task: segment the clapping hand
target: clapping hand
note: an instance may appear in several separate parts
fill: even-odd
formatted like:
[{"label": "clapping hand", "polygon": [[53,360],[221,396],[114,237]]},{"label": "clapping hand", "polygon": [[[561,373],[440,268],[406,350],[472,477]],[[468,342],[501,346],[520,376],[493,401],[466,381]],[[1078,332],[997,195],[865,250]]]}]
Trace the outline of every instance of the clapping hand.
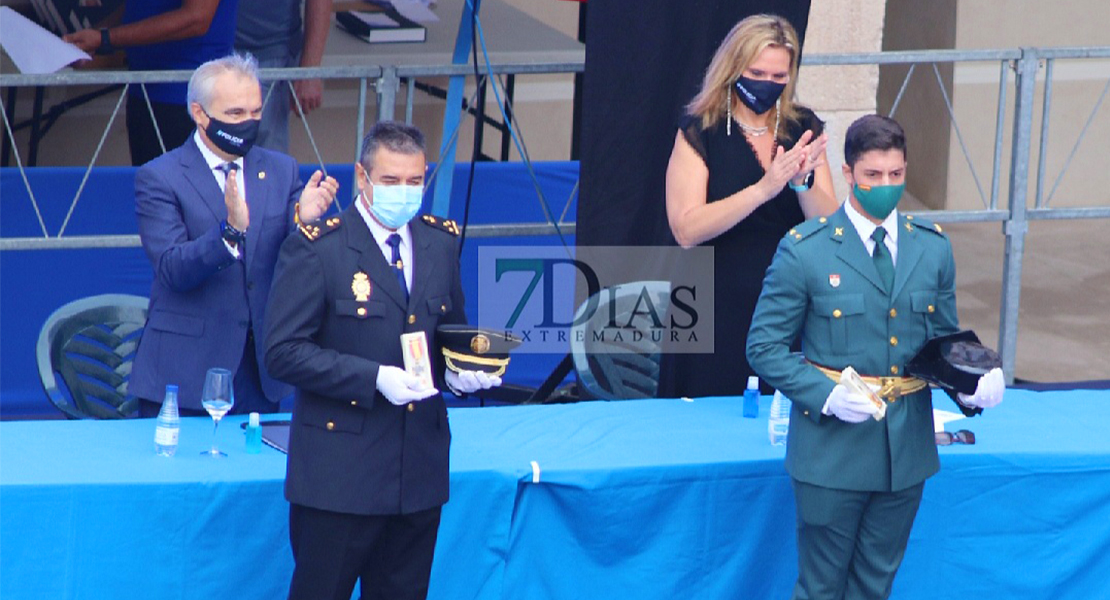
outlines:
[{"label": "clapping hand", "polygon": [[768,199],[778,195],[791,179],[797,178],[808,161],[808,154],[810,141],[813,137],[812,131],[807,130],[790,150],[785,150],[782,146],[778,147],[770,165],[760,182],[764,187]]},{"label": "clapping hand", "polygon": [[299,200],[298,215],[300,222],[307,223],[318,220],[325,214],[335,197],[339,187],[336,179],[330,176],[325,177],[320,170],[316,170],[304,188]]},{"label": "clapping hand", "polygon": [[1005,381],[1003,372],[1000,368],[995,368],[980,377],[974,394],[970,395],[959,393],[958,398],[960,402],[966,406],[974,408],[992,408],[998,405],[1002,401],[1005,389]]},{"label": "clapping hand", "polygon": [[[798,171],[791,179],[791,183],[797,186],[803,185],[806,177],[816,169],[825,163],[824,157],[828,139],[824,133],[814,139],[807,145],[803,148],[803,158],[800,163]],[[799,146],[802,140],[799,140]]]},{"label": "clapping hand", "polygon": [[246,231],[249,225],[249,209],[245,200],[238,190],[237,178],[235,175],[236,171],[234,168],[227,176],[224,190],[225,194],[224,198],[228,216],[227,221],[228,225],[242,232]]}]

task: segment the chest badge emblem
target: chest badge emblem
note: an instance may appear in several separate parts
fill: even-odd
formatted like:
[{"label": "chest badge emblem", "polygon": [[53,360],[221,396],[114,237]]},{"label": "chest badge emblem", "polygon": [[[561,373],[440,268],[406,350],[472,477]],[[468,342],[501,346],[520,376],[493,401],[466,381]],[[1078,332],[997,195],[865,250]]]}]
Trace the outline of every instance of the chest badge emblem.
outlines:
[{"label": "chest badge emblem", "polygon": [[362,272],[356,272],[352,281],[351,288],[357,302],[365,302],[369,299],[372,289],[368,276]]},{"label": "chest badge emblem", "polygon": [[829,275],[829,283],[831,287],[836,288],[840,287],[841,279],[839,274],[834,273]]}]

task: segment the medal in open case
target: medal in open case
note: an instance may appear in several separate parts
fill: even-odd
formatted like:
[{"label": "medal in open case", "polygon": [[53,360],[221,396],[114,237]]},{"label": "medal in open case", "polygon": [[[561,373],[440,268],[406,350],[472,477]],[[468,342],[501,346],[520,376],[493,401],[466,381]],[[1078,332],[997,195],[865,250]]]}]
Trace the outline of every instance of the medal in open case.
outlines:
[{"label": "medal in open case", "polygon": [[424,331],[401,334],[401,340],[405,370],[410,374],[420,379],[423,389],[434,388],[430,358],[426,336]]}]

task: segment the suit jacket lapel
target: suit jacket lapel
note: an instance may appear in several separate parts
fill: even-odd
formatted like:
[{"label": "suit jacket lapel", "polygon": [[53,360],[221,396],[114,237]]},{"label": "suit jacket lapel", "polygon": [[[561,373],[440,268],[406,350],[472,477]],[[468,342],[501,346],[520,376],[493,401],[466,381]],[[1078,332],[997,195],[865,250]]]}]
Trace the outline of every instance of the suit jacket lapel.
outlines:
[{"label": "suit jacket lapel", "polygon": [[185,177],[190,183],[203,204],[210,209],[216,221],[221,221],[227,217],[227,211],[223,196],[215,177],[196,145],[194,140],[191,136],[186,143],[181,147],[182,151],[180,159]]},{"label": "suit jacket lapel", "polygon": [[358,266],[371,280],[375,289],[371,291],[371,297],[378,293],[382,292],[404,310],[408,310],[398,281],[393,271],[357,209],[356,205],[352,203],[343,216],[346,224],[348,246],[359,252]]},{"label": "suit jacket lapel", "polygon": [[261,153],[255,152],[248,152],[244,159],[243,177],[245,198],[248,205],[251,226],[248,226],[246,244],[245,265],[249,273],[262,233],[262,225],[264,221],[266,204],[265,200],[268,189],[267,180],[258,178],[258,174],[265,169],[266,165]]},{"label": "suit jacket lapel", "polygon": [[414,303],[422,299],[428,282],[434,279],[437,266],[431,251],[431,239],[428,229],[424,226],[415,226],[410,224],[410,231],[413,244],[413,269],[410,302]]},{"label": "suit jacket lapel", "polygon": [[904,215],[899,215],[899,220],[898,251],[897,260],[895,266],[895,275],[892,296],[896,298],[907,282],[916,265],[920,260],[923,254],[923,249],[917,237],[917,230]]},{"label": "suit jacket lapel", "polygon": [[838,258],[860,274],[885,294],[886,289],[870,255],[859,236],[858,232],[846,214],[843,205],[839,210],[830,217],[830,237],[841,242],[836,253]]}]

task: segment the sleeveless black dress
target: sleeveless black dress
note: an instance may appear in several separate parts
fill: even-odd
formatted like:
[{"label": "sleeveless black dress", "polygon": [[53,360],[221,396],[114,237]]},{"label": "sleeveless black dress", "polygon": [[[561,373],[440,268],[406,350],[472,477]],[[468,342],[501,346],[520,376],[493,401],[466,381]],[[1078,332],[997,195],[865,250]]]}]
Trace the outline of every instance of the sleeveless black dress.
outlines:
[{"label": "sleeveless black dress", "polygon": [[[661,365],[660,397],[730,396],[743,394],[749,375],[754,375],[745,355],[746,339],[765,273],[771,262],[779,242],[788,231],[805,220],[797,194],[785,185],[781,192],[724,233],[701,244],[714,247],[714,349],[714,354],[666,354]],[[708,130],[701,128],[700,119],[687,116],[679,126],[683,136],[705,162],[709,171],[707,202],[718,201],[758,182],[765,174],[753,148],[735,123],[730,137],[724,120]],[[787,126],[788,148],[808,129],[818,136],[824,131],[824,123],[809,109],[799,107],[801,119]],[[774,391],[761,382],[761,389],[765,395]]]}]

